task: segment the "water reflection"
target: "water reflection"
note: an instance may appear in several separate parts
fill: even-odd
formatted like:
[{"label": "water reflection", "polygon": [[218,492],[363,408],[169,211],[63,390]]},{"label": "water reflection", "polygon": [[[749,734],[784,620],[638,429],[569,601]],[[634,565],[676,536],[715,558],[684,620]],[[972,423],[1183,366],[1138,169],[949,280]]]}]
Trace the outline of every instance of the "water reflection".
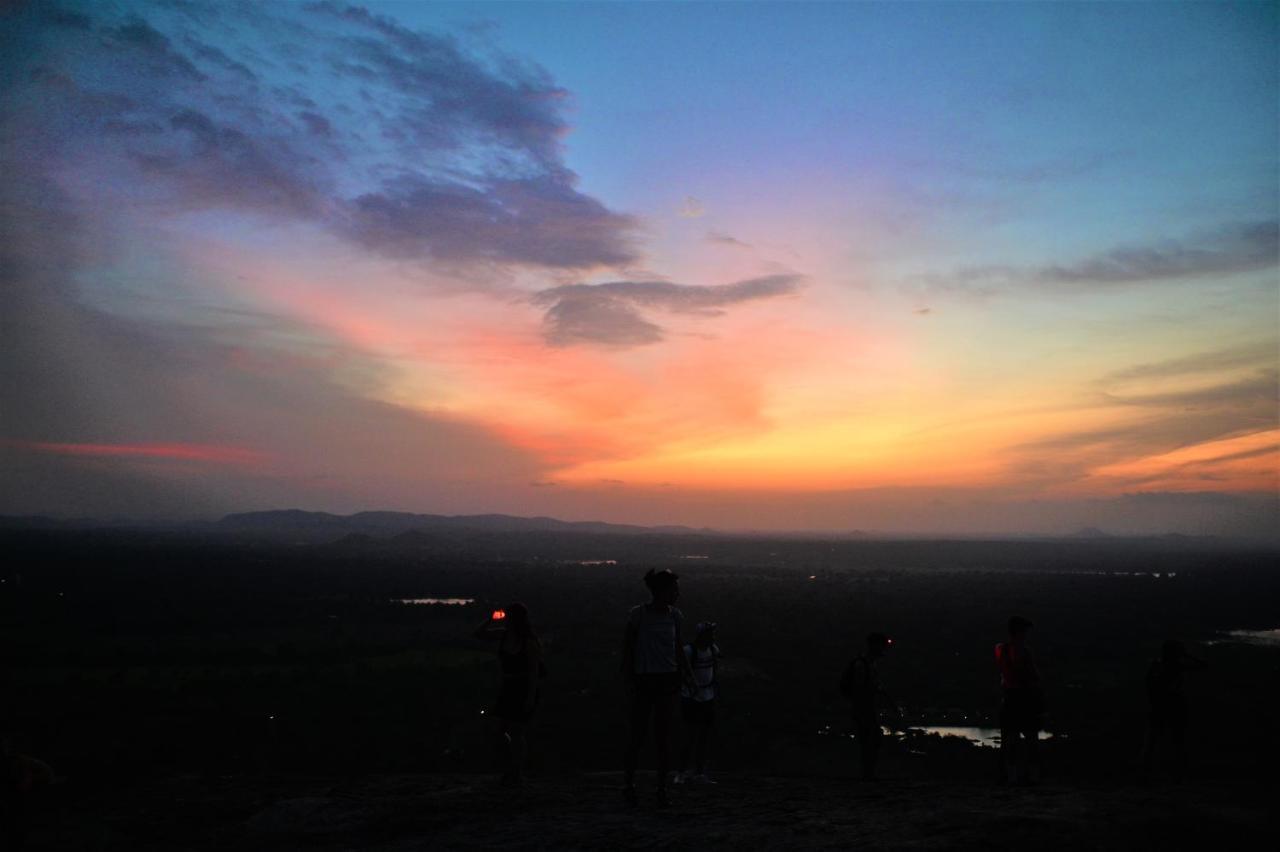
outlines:
[{"label": "water reflection", "polygon": [[944,737],[956,737],[964,739],[980,747],[998,748],[1001,741],[1000,730],[996,728],[961,726],[928,726],[908,728],[907,736],[916,735],[926,736],[933,735]]},{"label": "water reflection", "polygon": [[475,602],[475,598],[462,598],[458,597],[438,598],[428,597],[426,598],[414,598],[392,599],[392,602],[408,605],[429,605],[462,606],[471,604]]},{"label": "water reflection", "polygon": [[1178,576],[1177,572],[1119,571],[1107,571],[1096,570],[1092,571],[1062,571],[1048,572],[1057,575],[1105,576],[1114,577],[1134,577],[1173,578]]},{"label": "water reflection", "polygon": [[[884,736],[899,740],[908,740],[919,737],[932,736],[960,738],[980,748],[999,748],[1001,740],[999,728],[969,726],[913,726],[903,730],[895,730],[882,726]],[[831,725],[825,725],[817,731],[817,735],[854,737],[853,733],[839,733],[834,731]],[[1040,739],[1065,738],[1065,735],[1041,732]]]},{"label": "water reflection", "polygon": [[1225,638],[1210,640],[1209,645],[1235,643],[1277,647],[1280,646],[1280,628],[1264,630],[1236,630],[1228,631]]}]

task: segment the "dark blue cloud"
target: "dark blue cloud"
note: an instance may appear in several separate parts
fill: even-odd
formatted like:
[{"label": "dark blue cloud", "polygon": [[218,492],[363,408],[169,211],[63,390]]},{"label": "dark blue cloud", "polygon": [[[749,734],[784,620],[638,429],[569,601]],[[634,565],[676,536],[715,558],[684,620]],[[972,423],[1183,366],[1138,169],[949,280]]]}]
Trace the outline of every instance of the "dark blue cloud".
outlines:
[{"label": "dark blue cloud", "polygon": [[[629,264],[636,256],[630,240],[636,222],[579,190],[576,176],[563,163],[566,92],[535,66],[503,57],[486,59],[470,54],[448,35],[414,31],[358,7],[322,3],[306,5],[141,4],[123,20],[95,5],[11,13],[23,32],[24,51],[9,51],[1,69],[6,77],[29,81],[27,89],[0,107],[0,123],[25,140],[21,166],[54,172],[73,164],[108,170],[100,187],[146,186],[130,195],[170,209],[222,208],[300,220],[326,227],[364,249],[402,259],[576,269]],[[37,141],[53,135],[60,140],[55,147]]]},{"label": "dark blue cloud", "polygon": [[489,180],[477,186],[409,174],[387,182],[380,192],[364,194],[344,204],[341,231],[356,243],[396,257],[428,256],[447,261],[485,260],[490,262],[573,268],[622,265],[634,259],[629,247],[616,238],[633,224],[629,218],[610,211],[599,202],[576,191],[564,176],[543,175],[530,178]]},{"label": "dark blue cloud", "polygon": [[173,48],[168,38],[139,17],[133,17],[123,24],[107,30],[108,43],[114,46],[130,49],[149,60],[150,70],[165,74],[176,74],[201,82],[207,78],[186,56]]},{"label": "dark blue cloud", "polygon": [[678,284],[664,281],[616,281],[592,285],[582,284],[565,285],[541,291],[534,298],[535,303],[547,306],[544,322],[544,336],[551,345],[592,344],[627,347],[659,342],[663,339],[663,328],[642,316],[642,310],[710,317],[723,315],[727,307],[747,302],[794,294],[798,291],[802,278],[796,275],[772,275],[716,286]]}]

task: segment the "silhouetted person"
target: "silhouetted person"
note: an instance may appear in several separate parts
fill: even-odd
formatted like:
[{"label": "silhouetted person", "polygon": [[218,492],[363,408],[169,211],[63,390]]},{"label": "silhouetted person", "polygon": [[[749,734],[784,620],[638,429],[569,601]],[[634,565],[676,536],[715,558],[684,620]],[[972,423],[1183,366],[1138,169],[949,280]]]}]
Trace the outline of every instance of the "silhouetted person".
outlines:
[{"label": "silhouetted person", "polygon": [[651,602],[634,607],[630,612],[624,634],[621,668],[630,702],[630,734],[624,758],[625,779],[624,794],[629,804],[636,803],[634,780],[640,751],[652,720],[657,760],[657,798],[660,805],[667,805],[666,784],[669,761],[669,734],[681,684],[692,682],[692,674],[682,648],[683,615],[674,605],[679,596],[678,576],[666,569],[646,573],[644,580],[651,594]]},{"label": "silhouetted person", "polygon": [[[720,650],[715,641],[716,624],[712,622],[700,622],[696,628],[694,642],[684,645],[682,651],[692,671],[693,682],[681,687],[681,708],[686,730],[686,738],[680,762],[680,770],[675,777],[675,783],[681,783],[692,780],[702,783],[714,783],[706,773],[706,769],[718,696],[717,671]],[[692,772],[688,771],[691,757],[694,768]]]},{"label": "silhouetted person", "polygon": [[1157,749],[1167,746],[1175,778],[1181,779],[1187,763],[1186,733],[1188,722],[1188,704],[1183,690],[1184,672],[1205,668],[1207,663],[1189,654],[1181,641],[1167,640],[1163,643],[1161,656],[1152,662],[1146,674],[1146,689],[1149,701],[1148,725],[1141,756],[1141,776],[1145,781],[1151,773]]},{"label": "silhouetted person", "polygon": [[497,721],[499,758],[503,767],[502,784],[512,786],[520,784],[527,751],[526,730],[534,712],[538,698],[538,679],[543,670],[541,645],[532,627],[527,608],[522,603],[513,603],[491,613],[489,619],[474,632],[477,638],[497,641],[501,673],[501,688],[493,711]]},{"label": "silhouetted person", "polygon": [[877,663],[885,654],[892,641],[886,634],[874,632],[866,636],[866,650],[849,664],[841,681],[841,692],[852,701],[852,718],[856,739],[859,745],[861,762],[861,778],[867,781],[875,780],[877,765],[883,737],[880,721],[881,699],[888,699],[887,693],[882,689]]},{"label": "silhouetted person", "polygon": [[1027,640],[1032,624],[1028,619],[1014,615],[1008,622],[1008,639],[995,646],[995,658],[1000,672],[1003,697],[1000,713],[1001,749],[1006,779],[1011,784],[1035,783],[1039,778],[1040,769],[1038,741],[1044,709],[1044,702],[1040,676]]}]

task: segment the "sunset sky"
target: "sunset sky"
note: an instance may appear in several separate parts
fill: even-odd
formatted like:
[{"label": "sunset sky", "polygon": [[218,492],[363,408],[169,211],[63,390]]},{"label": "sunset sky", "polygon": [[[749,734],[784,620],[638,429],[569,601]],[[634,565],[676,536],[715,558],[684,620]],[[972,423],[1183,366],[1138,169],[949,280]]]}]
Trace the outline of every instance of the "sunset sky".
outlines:
[{"label": "sunset sky", "polygon": [[946,533],[1182,532],[1257,535],[1275,532],[1280,481],[1279,8],[1274,4],[718,4],[116,3],[5,3],[0,26],[0,513],[186,518],[268,508],[516,514],[725,528]]}]

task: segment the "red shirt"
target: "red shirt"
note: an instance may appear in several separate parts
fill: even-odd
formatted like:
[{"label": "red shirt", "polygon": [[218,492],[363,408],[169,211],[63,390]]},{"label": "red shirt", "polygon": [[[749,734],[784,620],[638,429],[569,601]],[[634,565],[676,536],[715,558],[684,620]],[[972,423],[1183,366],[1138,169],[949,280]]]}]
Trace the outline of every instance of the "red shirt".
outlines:
[{"label": "red shirt", "polygon": [[995,647],[995,656],[1001,677],[1001,686],[1005,689],[1020,689],[1034,687],[1038,682],[1038,674],[1029,648],[1024,643],[1000,642]]}]

